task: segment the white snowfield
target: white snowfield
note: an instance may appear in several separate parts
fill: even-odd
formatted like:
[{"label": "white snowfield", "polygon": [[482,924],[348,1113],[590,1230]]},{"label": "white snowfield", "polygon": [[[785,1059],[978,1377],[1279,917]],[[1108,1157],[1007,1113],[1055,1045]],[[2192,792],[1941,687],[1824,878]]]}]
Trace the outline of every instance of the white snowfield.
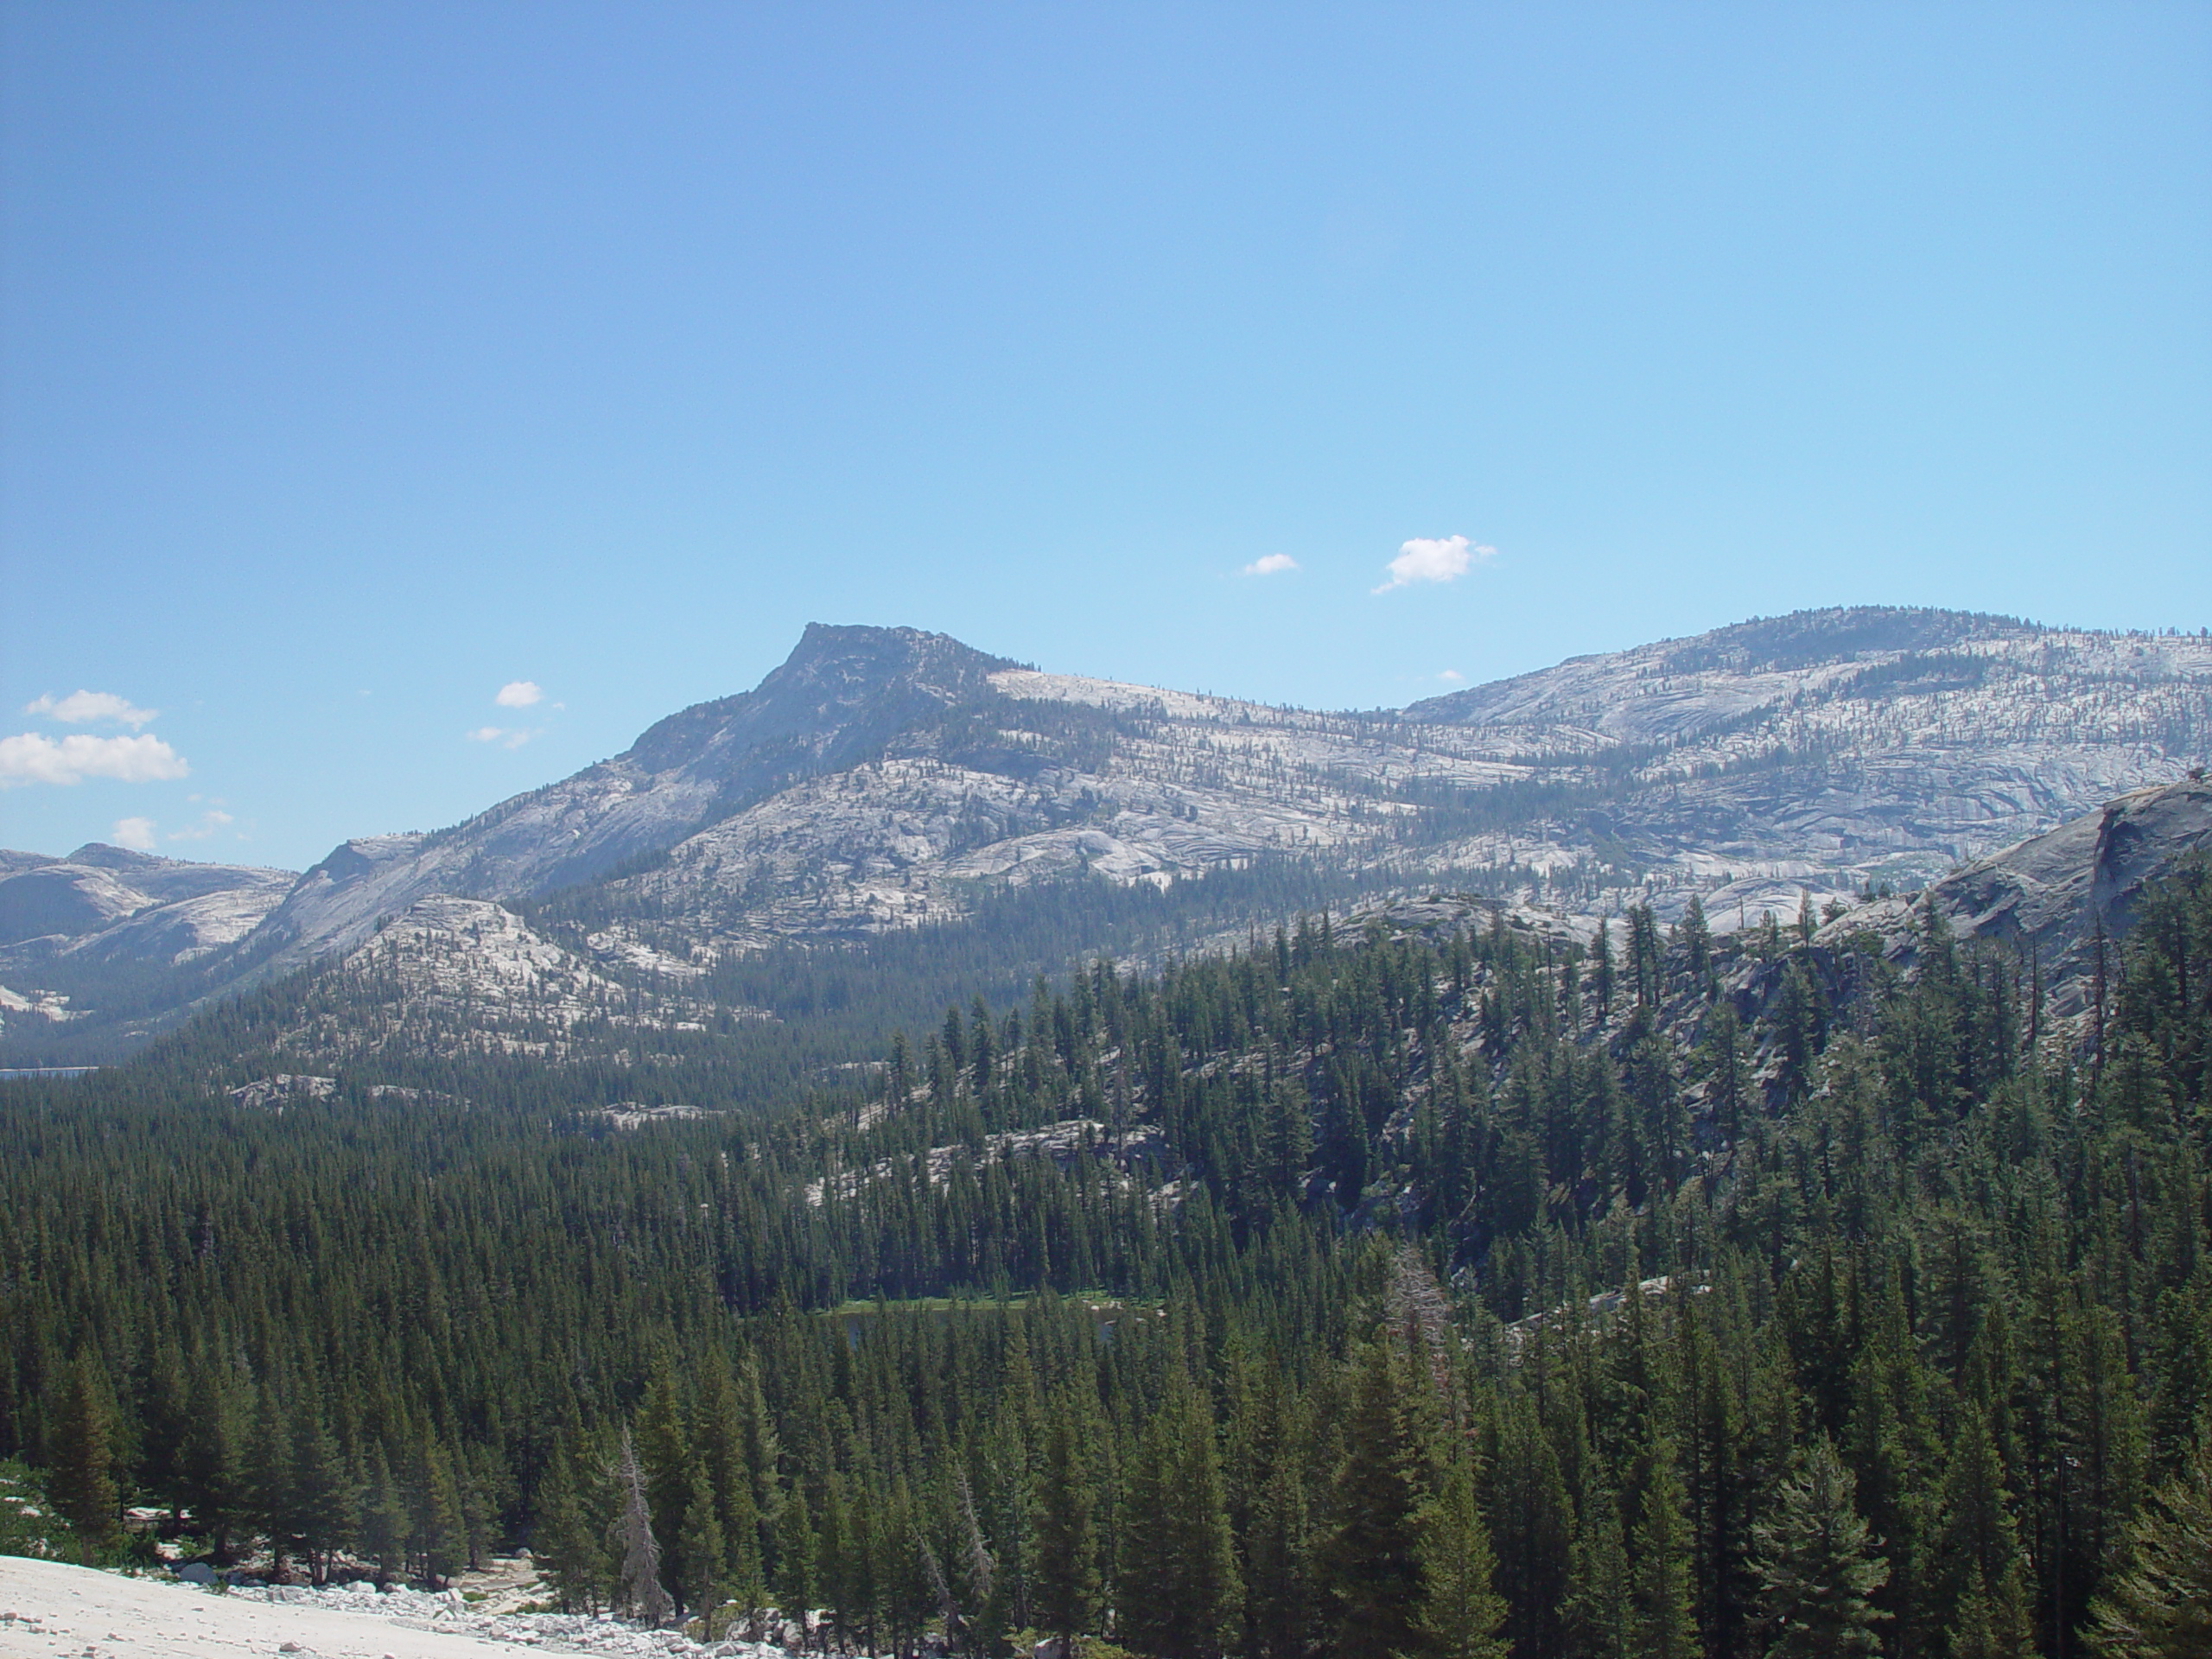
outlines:
[{"label": "white snowfield", "polygon": [[299,1655],[299,1659],[486,1659],[524,1651],[646,1656],[718,1656],[720,1659],[786,1659],[783,1648],[737,1641],[702,1646],[672,1631],[649,1631],[613,1621],[554,1615],[474,1613],[458,1594],[378,1593],[366,1588],[236,1590],[222,1594],[158,1578],[137,1578],[26,1558],[0,1556],[0,1659],[235,1659],[238,1656]]}]

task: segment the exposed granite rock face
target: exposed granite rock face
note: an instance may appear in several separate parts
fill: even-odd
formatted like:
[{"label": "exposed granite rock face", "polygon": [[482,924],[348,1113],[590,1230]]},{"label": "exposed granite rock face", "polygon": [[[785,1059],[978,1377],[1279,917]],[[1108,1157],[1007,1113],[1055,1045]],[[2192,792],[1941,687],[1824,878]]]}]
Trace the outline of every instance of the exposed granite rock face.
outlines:
[{"label": "exposed granite rock face", "polygon": [[702,1009],[675,995],[652,995],[608,977],[591,957],[539,934],[511,912],[488,901],[435,895],[423,898],[344,956],[306,993],[304,1010],[276,1041],[278,1052],[322,1065],[374,1055],[505,1053],[559,1060],[581,1024],[638,1033],[702,1029]]},{"label": "exposed granite rock face", "polygon": [[280,902],[296,879],[291,871],[176,861],[92,842],[59,860],[11,854],[0,867],[0,973],[66,955],[111,956],[119,959],[184,961],[241,938]]},{"label": "exposed granite rock face", "polygon": [[435,834],[381,836],[348,842],[302,877],[297,889],[267,921],[268,962],[279,968],[359,944],[378,922],[436,893],[519,899],[599,876],[630,858],[662,852],[696,829],[779,788],[864,760],[900,729],[976,694],[1004,663],[941,636],[913,630],[810,626],[789,659],[749,693],[697,705],[656,723],[624,753]]},{"label": "exposed granite rock face", "polygon": [[[1696,893],[1719,931],[1880,886],[1908,890],[2124,791],[2171,780],[2212,745],[2212,642],[2198,637],[2076,634],[1948,613],[1858,609],[1764,621],[1596,658],[1414,705],[1402,715],[1317,714],[1020,669],[988,676],[1000,698],[982,735],[910,729],[865,769],[817,777],[733,814],[677,844],[656,869],[614,883],[609,893],[732,945],[796,934],[846,935],[956,917],[981,884],[1018,884],[1074,870],[1156,883],[1273,856],[1301,856],[1419,884],[1465,882],[1526,903],[1595,914],[1646,901],[1671,920]],[[1053,728],[1080,711],[1094,716],[1096,742],[1054,741]]]},{"label": "exposed granite rock face", "polygon": [[296,964],[353,952],[434,898],[513,906],[566,890],[591,933],[563,945],[590,974],[672,985],[718,953],[785,938],[845,938],[962,918],[988,892],[1072,874],[1159,885],[1281,858],[1364,891],[1471,890],[1586,933],[1596,917],[1644,903],[1671,922],[1696,895],[1718,932],[1871,889],[1914,890],[2115,798],[2174,781],[2212,757],[2212,639],[2068,632],[1957,613],[1863,608],[1801,613],[1574,661],[1389,712],[1320,714],[1032,670],[917,630],[814,626],[754,690],[688,709],[652,727],[624,753],[441,831],[352,840],[296,880],[102,849],[0,860],[0,976],[22,1001],[51,990],[79,1013],[99,1005],[99,966],[189,963],[174,1008]]},{"label": "exposed granite rock face", "polygon": [[[2110,949],[2132,926],[2144,891],[2200,849],[2212,849],[2212,785],[2200,776],[2123,795],[2102,807],[1934,882],[1920,902],[1939,908],[1955,936],[2009,943],[2039,965],[2051,1014],[2062,1019],[2082,1012],[2092,994],[2099,938]],[[1893,957],[1909,963],[1916,956],[1915,906],[1894,901],[1838,925],[1881,931]],[[2117,956],[2108,958],[2108,970],[2117,971]]]}]

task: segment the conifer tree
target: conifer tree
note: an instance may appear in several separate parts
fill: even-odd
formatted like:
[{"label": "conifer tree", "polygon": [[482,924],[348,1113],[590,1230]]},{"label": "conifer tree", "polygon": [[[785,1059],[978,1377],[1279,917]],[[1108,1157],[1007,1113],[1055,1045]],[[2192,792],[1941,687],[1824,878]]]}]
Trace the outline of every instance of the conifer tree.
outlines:
[{"label": "conifer tree", "polygon": [[467,1544],[460,1498],[448,1453],[423,1432],[417,1439],[404,1491],[408,1522],[407,1545],[423,1580],[436,1589],[465,1563]]},{"label": "conifer tree", "polygon": [[1752,1078],[1752,1054],[1740,1020],[1732,1002],[1724,998],[1717,1002],[1706,1021],[1697,1052],[1698,1071],[1705,1081],[1707,1103],[1714,1123],[1727,1143],[1733,1144],[1739,1135]]},{"label": "conifer tree", "polygon": [[749,1618],[755,1615],[766,1599],[766,1580],[760,1544],[760,1530],[750,1479],[738,1481],[728,1495],[725,1510],[723,1584],[728,1596],[737,1603]]},{"label": "conifer tree", "polygon": [[964,1632],[981,1651],[995,1651],[1005,1627],[1005,1607],[999,1584],[998,1562],[982,1527],[967,1471],[963,1468],[955,1473],[955,1493],[957,1503],[956,1552],[958,1560],[960,1584],[972,1612],[964,1624]]},{"label": "conifer tree", "polygon": [[1966,1656],[2024,1651],[2032,1644],[2029,1602],[2024,1586],[2024,1569],[2000,1463],[1985,1413],[1971,1402],[1963,1409],[1945,1468],[1940,1505],[1942,1517],[1931,1574],[1937,1602],[1936,1621],[1948,1630],[1953,1659],[1966,1659]]},{"label": "conifer tree", "polygon": [[1993,1593],[1985,1581],[1980,1564],[1972,1564],[1953,1601],[1951,1617],[1947,1630],[1948,1659],[2007,1659],[2033,1651],[2034,1647],[2017,1586],[2002,1593]]},{"label": "conifer tree", "polygon": [[357,1545],[373,1565],[376,1583],[381,1587],[404,1575],[407,1558],[408,1516],[400,1487],[392,1474],[382,1441],[372,1441],[367,1461],[367,1478],[361,1495]]},{"label": "conifer tree", "polygon": [[1065,1652],[1073,1654],[1073,1638],[1091,1628],[1096,1616],[1100,1585],[1097,1567],[1097,1537],[1089,1458],[1073,1403],[1064,1397],[1058,1402],[1047,1434],[1046,1458],[1039,1522],[1039,1612],[1046,1630],[1062,1638]]},{"label": "conifer tree", "polygon": [[111,1465],[115,1418],[105,1387],[88,1357],[80,1357],[72,1369],[55,1427],[48,1488],[52,1504],[73,1531],[81,1562],[89,1567],[115,1535],[120,1502]]},{"label": "conifer tree", "polygon": [[305,1403],[293,1416],[291,1439],[286,1460],[284,1496],[276,1529],[308,1565],[313,1582],[327,1581],[331,1554],[351,1541],[357,1519],[353,1495],[337,1444],[320,1410]]},{"label": "conifer tree", "polygon": [[180,1456],[184,1500],[197,1526],[208,1536],[218,1564],[227,1564],[232,1559],[232,1534],[244,1523],[249,1505],[243,1468],[243,1448],[236,1400],[219,1361],[204,1360],[195,1371],[184,1445]]},{"label": "conifer tree", "polygon": [[1256,1659],[1298,1659],[1312,1649],[1316,1636],[1310,1509],[1305,1483],[1294,1460],[1287,1456],[1277,1459],[1255,1498],[1247,1537],[1247,1602],[1249,1647]]},{"label": "conifer tree", "polygon": [[691,1455],[688,1429],[671,1368],[664,1358],[656,1363],[635,1428],[635,1454],[645,1484],[655,1535],[670,1549],[683,1530],[691,1493]]},{"label": "conifer tree", "polygon": [[466,1561],[469,1569],[481,1571],[491,1554],[497,1522],[496,1489],[505,1476],[505,1470],[494,1468],[491,1447],[481,1444],[462,1445],[454,1449],[453,1465],[461,1518]]},{"label": "conifer tree", "polygon": [[[759,1569],[763,1584],[775,1584],[779,1565],[778,1528],[783,1509],[783,1492],[777,1478],[782,1447],[766,1404],[757,1360],[750,1351],[741,1358],[734,1382],[744,1465],[751,1477],[753,1516],[757,1529]],[[734,1572],[738,1570],[740,1543],[732,1538]]]},{"label": "conifer tree", "polygon": [[1890,1577],[1887,1560],[1873,1554],[1876,1541],[1853,1506],[1853,1478],[1825,1435],[1815,1436],[1798,1473],[1784,1483],[1770,1517],[1753,1528],[1764,1611],[1774,1629],[1773,1659],[1833,1659],[1880,1651],[1876,1624],[1887,1618],[1869,1599]]},{"label": "conifer tree", "polygon": [[1211,1414],[1189,1382],[1178,1377],[1146,1429],[1133,1474],[1128,1500],[1140,1522],[1126,1538],[1116,1605],[1117,1634],[1123,1644],[1157,1659],[1211,1659],[1232,1641],[1242,1598]]},{"label": "conifer tree", "polygon": [[826,1476],[817,1538],[817,1549],[822,1598],[836,1630],[849,1637],[856,1630],[867,1608],[863,1588],[866,1569],[842,1473],[832,1468]]},{"label": "conifer tree", "polygon": [[1689,1659],[1699,1651],[1698,1632],[1692,1611],[1690,1535],[1685,1510],[1685,1492],[1676,1471],[1672,1444],[1663,1434],[1656,1440],[1645,1459],[1649,1469],[1640,1500],[1640,1514],[1630,1541],[1636,1649],[1643,1659]]},{"label": "conifer tree", "polygon": [[1694,982],[1701,988],[1705,988],[1711,972],[1711,933],[1700,895],[1693,893],[1675,931],[1675,942],[1684,952],[1687,969]]},{"label": "conifer tree", "polygon": [[1533,1397],[1517,1391],[1500,1402],[1496,1427],[1496,1450],[1488,1463],[1489,1513],[1493,1518],[1492,1540],[1497,1560],[1496,1583],[1508,1606],[1506,1633],[1516,1653],[1552,1653],[1563,1644],[1561,1618],[1569,1586],[1570,1554],[1575,1530],[1572,1505],[1555,1453],[1541,1422]]},{"label": "conifer tree", "polygon": [[1611,943],[1609,920],[1601,918],[1597,935],[1592,944],[1588,982],[1593,996],[1599,1024],[1602,1027],[1610,1016],[1615,982],[1615,967]]},{"label": "conifer tree", "polygon": [[1571,1553],[1566,1611],[1566,1651],[1575,1659],[1637,1659],[1636,1609],[1630,1565],[1618,1497],[1602,1484],[1586,1494]]},{"label": "conifer tree", "polygon": [[811,1628],[812,1615],[823,1599],[818,1565],[817,1540],[803,1486],[794,1484],[782,1506],[782,1516],[779,1525],[779,1589],[784,1614],[808,1631]]},{"label": "conifer tree", "polygon": [[757,1488],[747,1453],[747,1412],[740,1386],[727,1365],[711,1365],[707,1382],[698,1392],[699,1416],[693,1437],[704,1463],[725,1550],[718,1578],[727,1592],[750,1613],[760,1605],[764,1595]]},{"label": "conifer tree", "polygon": [[623,1431],[614,1478],[619,1509],[610,1530],[609,1545],[620,1560],[615,1580],[615,1600],[656,1629],[667,1621],[672,1605],[661,1581],[661,1548],[653,1531],[650,1501],[630,1432]]},{"label": "conifer tree", "polygon": [[265,1379],[260,1386],[245,1446],[244,1484],[248,1491],[247,1516],[253,1529],[266,1538],[271,1557],[270,1573],[282,1580],[294,1547],[285,1524],[289,1497],[290,1421],[273,1385]]},{"label": "conifer tree", "polygon": [[1407,1401],[1417,1383],[1395,1344],[1386,1339],[1370,1342],[1354,1362],[1342,1460],[1336,1475],[1330,1509],[1336,1523],[1323,1548],[1321,1568],[1335,1617],[1332,1650],[1345,1659],[1382,1659],[1420,1649],[1425,1592],[1422,1528],[1428,1472]]},{"label": "conifer tree", "polygon": [[2201,1443],[2178,1475],[2152,1492],[2127,1530],[2122,1561],[2091,1610],[2090,1646],[2107,1659],[2202,1659],[2212,1653],[2212,1438]]},{"label": "conifer tree", "polygon": [[1433,1497],[1427,1506],[1420,1545],[1424,1596],[1421,1616],[1424,1654],[1437,1659],[1504,1659],[1507,1649],[1496,1634],[1505,1619],[1505,1605],[1492,1586],[1494,1561],[1490,1538],[1477,1504],[1475,1479],[1464,1452],[1446,1457]]},{"label": "conifer tree", "polygon": [[674,1569],[665,1575],[671,1582],[678,1615],[709,1612],[721,1602],[727,1569],[726,1545],[712,1485],[702,1459],[693,1459],[688,1496],[669,1565]]},{"label": "conifer tree", "polygon": [[575,1472],[572,1448],[565,1437],[554,1446],[537,1492],[531,1546],[542,1578],[552,1590],[564,1612],[595,1611],[603,1588],[605,1556],[587,1521]]}]

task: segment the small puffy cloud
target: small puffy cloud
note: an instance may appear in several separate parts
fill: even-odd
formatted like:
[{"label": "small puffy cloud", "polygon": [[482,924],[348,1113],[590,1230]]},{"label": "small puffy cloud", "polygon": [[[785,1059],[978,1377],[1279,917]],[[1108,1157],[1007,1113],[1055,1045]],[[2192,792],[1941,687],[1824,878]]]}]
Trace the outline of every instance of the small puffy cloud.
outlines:
[{"label": "small puffy cloud", "polygon": [[74,785],[89,777],[133,782],[171,780],[188,776],[188,765],[166,743],[149,735],[99,737],[73,734],[57,741],[39,734],[27,733],[0,739],[0,788],[32,784]]},{"label": "small puffy cloud", "polygon": [[528,708],[539,702],[545,694],[537,683],[525,680],[518,680],[504,684],[495,695],[494,702],[499,707],[517,709]]},{"label": "small puffy cloud", "polygon": [[521,747],[537,734],[535,730],[522,728],[512,729],[486,725],[472,730],[465,734],[469,741],[483,743],[499,742],[505,747],[512,750]]},{"label": "small puffy cloud", "polygon": [[1378,594],[1418,582],[1448,582],[1465,574],[1474,563],[1496,556],[1496,548],[1485,545],[1471,545],[1465,536],[1455,535],[1442,538],[1410,538],[1402,543],[1398,556],[1389,563],[1389,579],[1370,591]]},{"label": "small puffy cloud", "polygon": [[1464,675],[1455,669],[1446,669],[1440,672],[1436,677],[1440,682],[1449,684],[1459,684],[1464,681]]},{"label": "small puffy cloud", "polygon": [[232,816],[219,809],[211,807],[204,812],[198,825],[169,832],[167,838],[172,842],[205,840],[212,837],[220,830],[234,822]]},{"label": "small puffy cloud", "polygon": [[111,721],[137,728],[156,719],[159,711],[137,708],[118,695],[80,690],[58,699],[48,693],[26,705],[25,713],[67,723]]},{"label": "small puffy cloud", "polygon": [[132,850],[150,853],[156,847],[155,821],[146,817],[128,817],[118,820],[111,830],[110,839],[113,844]]},{"label": "small puffy cloud", "polygon": [[1275,553],[1265,556],[1242,567],[1240,574],[1248,576],[1266,576],[1300,569],[1296,560],[1287,554]]}]

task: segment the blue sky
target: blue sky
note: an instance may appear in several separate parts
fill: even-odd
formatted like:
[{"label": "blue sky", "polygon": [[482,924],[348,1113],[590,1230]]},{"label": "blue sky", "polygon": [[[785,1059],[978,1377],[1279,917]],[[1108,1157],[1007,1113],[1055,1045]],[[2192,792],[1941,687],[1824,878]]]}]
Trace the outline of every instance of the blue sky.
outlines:
[{"label": "blue sky", "polygon": [[661,714],[756,683],[812,620],[914,624],[1048,667],[1318,706],[1383,706],[1581,653],[1827,602],[1936,603],[2109,627],[2212,623],[2212,7],[2196,5],[839,6],[0,4],[0,844],[52,852],[120,834],[168,853],[303,867],[346,836],[438,825],[617,751]]}]

